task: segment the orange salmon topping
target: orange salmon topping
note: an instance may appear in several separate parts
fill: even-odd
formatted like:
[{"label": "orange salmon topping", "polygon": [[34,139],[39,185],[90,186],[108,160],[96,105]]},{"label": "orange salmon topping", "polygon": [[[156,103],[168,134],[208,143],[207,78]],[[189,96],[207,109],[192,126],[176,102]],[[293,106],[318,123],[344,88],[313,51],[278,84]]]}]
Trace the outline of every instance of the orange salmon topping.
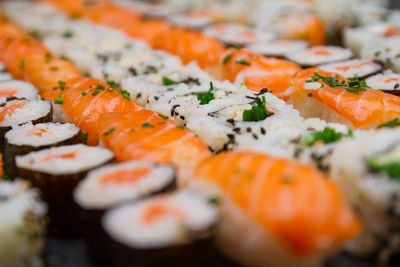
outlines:
[{"label": "orange salmon topping", "polygon": [[16,95],[17,91],[14,89],[2,89],[4,90],[0,90],[0,97],[11,97]]},{"label": "orange salmon topping", "polygon": [[39,160],[41,161],[39,162],[44,162],[59,159],[73,159],[75,158],[77,153],[76,151],[72,151],[72,152],[65,153],[52,155],[48,155]]},{"label": "orange salmon topping", "polygon": [[166,206],[161,203],[155,203],[147,209],[143,216],[143,217],[142,221],[146,224],[152,224],[164,217],[168,216],[169,215],[176,217],[182,218],[184,217],[184,213],[179,209],[171,207]]},{"label": "orange salmon topping", "polygon": [[367,62],[362,62],[364,63],[360,63],[347,66],[340,66],[336,67],[336,70],[341,71],[347,71],[352,68],[360,68],[364,66],[370,64]]},{"label": "orange salmon topping", "polygon": [[48,131],[44,129],[33,128],[29,134],[30,135],[36,135],[34,136],[42,137],[43,133],[45,133]]},{"label": "orange salmon topping", "polygon": [[315,48],[317,49],[313,49],[312,52],[313,54],[318,55],[324,56],[328,56],[332,54],[330,51],[320,48]]},{"label": "orange salmon topping", "polygon": [[14,112],[18,109],[19,109],[23,108],[26,104],[25,102],[19,101],[14,101],[9,105],[4,107],[0,112],[0,122],[4,121],[5,117],[6,116],[11,117]]},{"label": "orange salmon topping", "polygon": [[151,171],[147,168],[137,168],[139,169],[129,170],[130,169],[119,170],[115,172],[105,175],[100,179],[100,183],[106,184],[107,183],[121,184],[134,183],[141,179],[149,173]]},{"label": "orange salmon topping", "polygon": [[395,82],[399,81],[399,79],[392,77],[391,77],[387,79],[386,78],[385,83],[393,82]]},{"label": "orange salmon topping", "polygon": [[388,37],[400,35],[400,29],[396,27],[392,26],[389,26],[383,34],[384,36]]}]

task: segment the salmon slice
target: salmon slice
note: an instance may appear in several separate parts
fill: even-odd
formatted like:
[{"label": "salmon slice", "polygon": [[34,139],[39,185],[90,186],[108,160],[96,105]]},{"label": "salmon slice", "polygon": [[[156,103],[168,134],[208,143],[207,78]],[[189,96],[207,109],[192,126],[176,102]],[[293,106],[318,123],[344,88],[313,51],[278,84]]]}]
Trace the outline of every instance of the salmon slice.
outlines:
[{"label": "salmon slice", "polygon": [[[338,81],[347,83],[347,80],[335,73],[326,72],[316,68],[310,68],[299,73],[292,79],[290,89],[284,94],[289,103],[300,103],[302,98],[304,103],[307,98],[312,98],[322,103],[323,108],[329,109],[333,112],[335,112],[351,123],[353,127],[358,128],[369,129],[374,128],[384,123],[400,117],[400,97],[386,93],[380,90],[376,90],[365,88],[365,91],[351,92],[344,86],[339,86],[331,87],[324,83],[322,88],[310,89],[308,81],[317,73],[325,77],[338,77]],[[321,115],[321,118],[331,121],[329,117],[330,111],[323,112],[326,116]],[[301,110],[301,106],[294,104],[295,108]],[[293,101],[296,97],[299,101]]]},{"label": "salmon slice", "polygon": [[274,158],[261,153],[245,152],[224,152],[202,162],[195,171],[194,178],[210,182],[218,187],[224,195],[235,203],[245,215],[257,221],[269,232],[288,250],[298,256],[307,256],[312,254],[331,250],[346,240],[355,237],[360,229],[360,223],[345,200],[336,184],[324,174],[310,166],[289,160]]},{"label": "salmon slice", "polygon": [[100,118],[99,130],[101,140],[106,147],[110,149],[115,153],[117,161],[124,161],[136,159],[147,160],[158,163],[172,164],[178,167],[178,176],[181,183],[185,183],[188,177],[188,173],[204,159],[212,155],[206,145],[190,131],[179,126],[173,121],[156,112],[149,110],[138,110],[140,111],[123,113],[120,112],[103,114]]},{"label": "salmon slice", "polygon": [[40,95],[44,98],[53,100],[61,93],[57,89],[59,86],[59,82],[63,82],[81,76],[74,64],[67,60],[61,59],[48,53],[45,54],[41,53],[34,53],[36,54],[31,54],[24,57],[24,65],[22,69],[19,61],[15,61],[11,64],[10,64],[8,69],[15,77],[29,82],[35,85],[39,90]]},{"label": "salmon slice", "polygon": [[286,60],[265,57],[246,49],[229,49],[222,55],[221,64],[222,72],[224,77],[233,82],[239,75],[243,75],[243,80],[248,88],[255,91],[259,91],[264,88],[268,88],[273,93],[279,97],[281,97],[284,91],[288,88],[289,82],[294,75],[302,69],[296,64]]},{"label": "salmon slice", "polygon": [[142,108],[140,106],[130,99],[126,92],[113,88],[109,85],[102,82],[96,79],[79,77],[68,81],[58,91],[62,100],[62,106],[71,121],[75,123],[82,131],[88,133],[88,144],[95,145],[99,142],[99,118],[101,114],[109,112],[122,112],[135,111]]}]

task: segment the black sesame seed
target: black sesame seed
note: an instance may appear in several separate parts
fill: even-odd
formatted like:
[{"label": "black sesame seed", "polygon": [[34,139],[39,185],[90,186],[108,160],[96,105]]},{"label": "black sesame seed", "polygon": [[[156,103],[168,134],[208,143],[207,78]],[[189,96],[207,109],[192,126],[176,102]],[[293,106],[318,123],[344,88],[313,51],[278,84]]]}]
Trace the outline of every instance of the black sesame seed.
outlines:
[{"label": "black sesame seed", "polygon": [[261,128],[260,131],[261,129],[261,134],[265,135],[266,132],[264,128],[262,126]]},{"label": "black sesame seed", "polygon": [[398,89],[400,85],[399,83],[397,83],[394,85],[394,89]]},{"label": "black sesame seed", "polygon": [[253,138],[257,140],[258,138],[258,136],[254,134],[253,135],[252,134]]},{"label": "black sesame seed", "polygon": [[234,135],[232,134],[227,134],[227,137],[230,139],[234,139]]},{"label": "black sesame seed", "polygon": [[240,132],[241,129],[237,127],[238,128],[233,128],[233,131],[237,133],[241,133]]},{"label": "black sesame seed", "polygon": [[136,98],[140,98],[142,95],[142,93],[138,93],[136,96]]},{"label": "black sesame seed", "polygon": [[249,134],[251,132],[251,128],[249,127],[248,126],[246,130]]},{"label": "black sesame seed", "polygon": [[182,114],[179,118],[182,120],[185,120],[185,118]]}]

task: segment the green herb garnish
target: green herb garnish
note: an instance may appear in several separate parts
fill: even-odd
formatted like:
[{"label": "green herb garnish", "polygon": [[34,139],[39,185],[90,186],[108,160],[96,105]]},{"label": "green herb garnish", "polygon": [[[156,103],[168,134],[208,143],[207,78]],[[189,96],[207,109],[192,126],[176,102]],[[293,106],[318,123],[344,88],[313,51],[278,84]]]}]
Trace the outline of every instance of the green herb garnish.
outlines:
[{"label": "green herb garnish", "polygon": [[400,162],[392,161],[394,162],[380,162],[377,158],[373,157],[368,159],[367,158],[367,162],[372,171],[377,172],[383,172],[389,175],[390,177],[395,178],[400,178]]},{"label": "green herb garnish", "polygon": [[81,134],[83,138],[85,144],[87,144],[88,140],[88,132],[81,132]]},{"label": "green herb garnish", "polygon": [[322,131],[313,132],[311,135],[304,136],[302,139],[302,143],[307,146],[312,146],[316,143],[319,142],[323,142],[324,144],[333,143],[339,140],[344,136],[342,135],[344,134],[335,132],[335,130],[329,127],[327,127]]},{"label": "green herb garnish", "polygon": [[2,176],[2,180],[9,180],[10,179],[9,175],[8,175],[5,173],[3,173]]},{"label": "green herb garnish", "polygon": [[58,71],[58,67],[54,66],[53,66],[49,68],[51,69],[49,70],[54,71]]},{"label": "green herb garnish", "polygon": [[214,89],[213,84],[214,83],[210,82],[210,86],[209,91],[205,92],[197,93],[197,98],[200,102],[200,105],[208,104],[208,103],[214,99],[215,99],[213,92]]},{"label": "green herb garnish", "polygon": [[[311,78],[311,79],[306,81],[307,83],[316,82],[322,82],[327,85],[331,87],[333,87],[344,86],[346,91],[354,94],[358,94],[361,91],[366,91],[369,86],[367,86],[366,81],[360,81],[357,77],[349,79],[347,83],[343,81],[339,81],[339,75],[334,76],[336,77],[328,76],[323,76],[315,72]],[[321,87],[324,87],[323,83]]]},{"label": "green herb garnish", "polygon": [[97,90],[95,90],[92,94],[92,96],[95,96],[101,92]]},{"label": "green herb garnish", "polygon": [[70,31],[65,31],[62,36],[65,38],[70,38],[74,36],[74,33],[73,32],[69,30]]},{"label": "green herb garnish", "polygon": [[394,128],[400,126],[400,120],[399,122],[398,118],[396,118],[392,120],[385,123],[379,125],[377,128],[384,128],[382,127],[389,128]]},{"label": "green herb garnish", "polygon": [[354,94],[358,94],[361,91],[366,91],[368,87],[369,88],[371,87],[367,86],[367,85],[365,80],[361,81],[356,77],[354,78],[349,79],[347,87],[344,89],[347,91]]},{"label": "green herb garnish", "polygon": [[162,81],[163,85],[173,85],[177,83],[177,82],[165,76],[162,76]]},{"label": "green herb garnish", "polygon": [[232,58],[233,54],[228,54],[230,55],[225,56],[223,60],[223,63],[224,65]]},{"label": "green herb garnish", "polygon": [[141,126],[145,128],[152,128],[155,126],[149,123],[143,123]]},{"label": "green herb garnish", "polygon": [[66,82],[64,81],[58,81],[58,85],[61,90],[64,91],[66,88]]},{"label": "green herb garnish", "polygon": [[250,62],[246,60],[243,59],[235,61],[235,64],[247,65],[247,66],[251,65],[251,62]]},{"label": "green herb garnish", "polygon": [[186,127],[182,125],[178,125],[177,127],[176,125],[176,128],[184,130]]},{"label": "green herb garnish", "polygon": [[82,91],[81,94],[83,96],[87,95],[86,91]]},{"label": "green herb garnish", "polygon": [[114,87],[112,86],[116,86],[116,82],[112,80],[107,80],[106,83],[111,86]]},{"label": "green herb garnish", "polygon": [[263,96],[261,100],[259,97],[256,98],[257,106],[251,106],[253,107],[249,110],[244,110],[243,115],[243,121],[259,121],[263,120],[268,117],[272,115],[272,113],[269,113],[266,109],[266,105],[265,107],[266,101],[265,96]]},{"label": "green herb garnish", "polygon": [[52,54],[50,53],[46,53],[45,56],[45,62],[48,63],[52,58]]},{"label": "green herb garnish", "polygon": [[219,205],[221,201],[219,197],[213,196],[211,197],[209,197],[207,202],[210,204],[217,206]]},{"label": "green herb garnish", "polygon": [[165,120],[169,119],[167,118],[169,117],[162,114],[158,114],[158,116]]},{"label": "green herb garnish", "polygon": [[96,83],[96,89],[103,90],[106,88],[102,85],[98,83],[97,85]]},{"label": "green herb garnish", "polygon": [[23,58],[20,62],[19,67],[20,69],[24,69],[25,64],[25,60]]},{"label": "green herb garnish", "polygon": [[107,136],[114,132],[115,131],[115,127],[111,127],[110,129],[106,131],[106,132],[102,135]]},{"label": "green herb garnish", "polygon": [[63,104],[64,102],[61,95],[58,96],[58,97],[54,99],[54,104]]}]

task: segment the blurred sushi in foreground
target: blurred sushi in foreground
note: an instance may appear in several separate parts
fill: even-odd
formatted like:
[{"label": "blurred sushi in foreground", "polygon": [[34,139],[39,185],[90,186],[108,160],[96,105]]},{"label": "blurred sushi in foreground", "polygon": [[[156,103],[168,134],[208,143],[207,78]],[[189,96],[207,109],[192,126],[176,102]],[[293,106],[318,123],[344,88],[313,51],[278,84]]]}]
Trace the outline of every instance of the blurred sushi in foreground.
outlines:
[{"label": "blurred sushi in foreground", "polygon": [[42,267],[43,263],[40,255],[44,244],[44,239],[45,225],[44,218],[47,208],[45,204],[39,200],[39,195],[37,190],[29,188],[29,183],[18,180],[13,182],[0,180],[0,212],[1,216],[0,223],[0,266],[9,267]]},{"label": "blurred sushi in foreground", "polygon": [[400,226],[399,218],[400,214],[400,129],[388,129],[398,126],[400,123],[397,119],[380,127],[389,128],[376,132],[367,132],[355,138],[344,141],[337,146],[332,156],[332,169],[331,174],[339,183],[350,203],[355,206],[361,217],[365,226],[362,234],[348,245],[347,249],[351,252],[364,257],[369,256],[378,258],[384,266],[390,256],[400,251],[399,234],[398,230]]},{"label": "blurred sushi in foreground", "polygon": [[79,216],[77,208],[72,199],[73,190],[80,180],[84,178],[89,170],[103,165],[111,161],[114,156],[112,152],[106,149],[98,147],[91,147],[80,144],[77,145],[63,146],[46,149],[16,157],[16,164],[20,177],[31,182],[36,187],[42,190],[43,198],[49,205],[50,229],[53,234],[61,236],[71,236],[79,233]]},{"label": "blurred sushi in foreground", "polygon": [[48,122],[52,121],[52,107],[50,102],[46,100],[34,100],[30,101],[24,98],[20,98],[10,97],[4,102],[0,104],[0,146],[2,147],[1,151],[3,151],[4,141],[4,136],[6,132],[12,128],[12,126],[16,126],[21,125],[28,122],[32,122],[34,124]]},{"label": "blurred sushi in foreground", "polygon": [[202,162],[197,169],[194,175],[195,179],[190,185],[191,189],[218,200],[222,221],[218,226],[217,241],[220,249],[228,256],[244,266],[302,266],[309,267],[322,265],[325,258],[335,253],[345,241],[355,237],[360,229],[359,221],[345,201],[338,187],[329,177],[306,165],[283,159],[275,158],[262,154],[246,152],[224,152]]},{"label": "blurred sushi in foreground", "polygon": [[286,55],[287,58],[304,67],[310,67],[328,63],[350,59],[352,57],[352,53],[350,49],[347,49],[335,46],[315,46],[303,51],[295,51],[290,53]]},{"label": "blurred sushi in foreground", "polygon": [[372,61],[366,60],[352,59],[354,60],[341,61],[341,62],[326,64],[317,67],[328,72],[334,72],[338,73],[344,77],[349,79],[350,78],[355,78],[364,79],[372,75],[377,73],[382,70],[382,66]]},{"label": "blurred sushi in foreground", "polygon": [[30,123],[15,127],[6,133],[5,138],[6,143],[5,146],[4,158],[5,164],[5,173],[12,177],[17,177],[17,170],[15,166],[15,158],[16,156],[51,147],[81,143],[85,143],[85,135],[80,132],[79,128],[74,125],[69,123],[65,124],[55,123],[50,122],[48,123],[42,123],[34,125]]},{"label": "blurred sushi in foreground", "polygon": [[107,213],[103,220],[103,226],[110,238],[114,267],[153,266],[186,266],[215,266],[216,252],[214,245],[214,234],[219,219],[217,211],[214,206],[201,197],[185,191],[164,195],[114,209]]},{"label": "blurred sushi in foreground", "polygon": [[372,76],[367,79],[366,80],[367,85],[373,89],[377,89],[389,93],[396,95],[400,95],[400,74],[398,74],[390,72],[385,72],[385,73]]},{"label": "blurred sushi in foreground", "polygon": [[108,249],[106,245],[107,238],[101,226],[101,220],[105,211],[119,204],[142,199],[151,196],[170,191],[176,189],[177,185],[174,167],[167,165],[160,165],[144,161],[129,161],[123,163],[107,165],[90,172],[86,178],[80,182],[74,192],[74,198],[81,211],[81,223],[83,227],[83,233],[86,239],[87,250],[92,260],[101,265],[109,266],[109,260]]}]

